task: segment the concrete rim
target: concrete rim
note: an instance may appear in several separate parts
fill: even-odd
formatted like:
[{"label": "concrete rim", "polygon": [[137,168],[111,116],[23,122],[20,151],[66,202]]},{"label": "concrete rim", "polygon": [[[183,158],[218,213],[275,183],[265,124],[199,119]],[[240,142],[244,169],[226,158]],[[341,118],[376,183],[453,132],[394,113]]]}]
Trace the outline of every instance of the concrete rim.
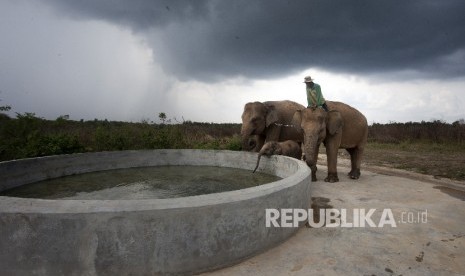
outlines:
[{"label": "concrete rim", "polygon": [[[4,213],[13,212],[36,213],[41,210],[50,213],[88,213],[113,211],[138,211],[154,209],[167,209],[197,207],[234,202],[250,199],[258,196],[262,196],[283,190],[292,186],[302,181],[309,176],[310,170],[306,164],[293,158],[282,156],[273,156],[269,158],[262,158],[261,164],[258,171],[266,173],[270,173],[269,169],[266,164],[286,160],[295,166],[294,172],[287,175],[280,180],[262,185],[239,190],[217,193],[177,198],[163,199],[119,200],[81,200],[20,198],[0,196],[0,208]],[[0,171],[3,166],[13,166],[16,164],[33,160],[47,161],[47,159],[57,159],[69,157],[77,157],[85,155],[90,156],[103,153],[101,152],[95,153],[85,153],[22,159],[10,161],[0,162]],[[238,156],[244,155],[256,157],[257,153],[240,151],[202,150],[153,150],[154,153],[173,153],[183,151],[187,151],[207,154],[214,154],[220,152],[224,152]],[[125,152],[133,154],[146,151],[134,151],[124,151],[102,152],[107,154],[111,154]],[[243,163],[242,169],[247,169],[251,170],[253,167]]]},{"label": "concrete rim", "polygon": [[[168,199],[120,200],[49,200],[0,197],[0,248],[9,248],[8,252],[0,250],[0,266],[6,274],[30,274],[35,271],[40,275],[81,274],[92,275],[125,274],[130,275],[193,274],[231,265],[262,252],[283,242],[296,233],[302,224],[289,228],[266,227],[266,209],[308,208],[311,190],[309,169],[303,161],[281,156],[272,156],[261,161],[259,171],[280,176],[282,180],[246,189],[214,194]],[[92,153],[21,160],[0,163],[0,190],[55,177],[86,172],[134,167],[172,165],[191,165],[229,167],[252,170],[257,160],[257,153],[226,151],[190,150],[152,150]]]}]

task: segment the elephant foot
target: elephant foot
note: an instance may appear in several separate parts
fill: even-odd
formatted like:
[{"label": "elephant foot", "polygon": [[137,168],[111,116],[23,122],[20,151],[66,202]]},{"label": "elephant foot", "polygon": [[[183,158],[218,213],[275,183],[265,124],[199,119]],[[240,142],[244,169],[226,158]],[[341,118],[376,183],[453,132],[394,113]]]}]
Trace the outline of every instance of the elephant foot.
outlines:
[{"label": "elephant foot", "polygon": [[325,182],[329,182],[332,183],[337,182],[339,181],[337,173],[328,173],[328,175],[326,179],[325,177]]},{"label": "elephant foot", "polygon": [[348,176],[352,179],[359,179],[360,175],[361,175],[360,170],[361,169],[352,169],[348,174]]},{"label": "elephant foot", "polygon": [[311,175],[312,179],[312,183],[313,182],[317,181],[316,173],[312,172],[312,177]]}]

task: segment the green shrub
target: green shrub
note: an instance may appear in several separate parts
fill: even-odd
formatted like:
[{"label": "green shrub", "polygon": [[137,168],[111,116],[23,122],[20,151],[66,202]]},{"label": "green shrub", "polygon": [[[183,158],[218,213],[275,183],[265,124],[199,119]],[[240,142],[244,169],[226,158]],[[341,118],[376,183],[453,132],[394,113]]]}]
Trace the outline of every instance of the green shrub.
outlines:
[{"label": "green shrub", "polygon": [[20,157],[31,157],[74,153],[78,152],[82,152],[84,148],[80,143],[77,137],[75,136],[65,134],[49,135],[43,136],[36,131],[27,136],[27,141],[25,147],[19,150],[20,154]]},{"label": "green shrub", "polygon": [[226,149],[229,150],[238,151],[242,150],[242,147],[241,140],[240,136],[236,134],[227,140]]},{"label": "green shrub", "polygon": [[17,119],[1,119],[0,130],[0,160],[9,160],[13,159],[56,154],[89,151],[105,151],[135,149],[189,148],[192,144],[187,142],[186,136],[189,132],[184,125],[152,125],[145,123],[134,123],[103,121],[96,120],[90,121],[72,121],[66,116],[61,116],[56,120],[50,121],[38,118],[32,112],[23,114],[17,114]]}]

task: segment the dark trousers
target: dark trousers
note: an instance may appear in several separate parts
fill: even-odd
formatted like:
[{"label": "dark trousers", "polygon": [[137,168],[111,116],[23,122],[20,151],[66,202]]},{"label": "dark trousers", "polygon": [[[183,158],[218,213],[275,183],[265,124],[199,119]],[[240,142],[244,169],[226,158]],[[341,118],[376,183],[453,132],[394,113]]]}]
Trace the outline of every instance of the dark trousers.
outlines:
[{"label": "dark trousers", "polygon": [[329,110],[325,102],[324,104],[323,102],[322,107],[326,112],[329,112]]}]

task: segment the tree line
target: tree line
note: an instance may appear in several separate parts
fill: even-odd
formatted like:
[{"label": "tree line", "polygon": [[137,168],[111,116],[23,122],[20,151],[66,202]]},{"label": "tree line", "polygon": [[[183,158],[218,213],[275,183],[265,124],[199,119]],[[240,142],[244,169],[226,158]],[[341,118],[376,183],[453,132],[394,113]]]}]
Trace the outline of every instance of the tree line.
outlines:
[{"label": "tree line", "polygon": [[461,119],[451,124],[438,120],[427,122],[424,121],[420,122],[394,123],[384,124],[375,123],[369,126],[369,140],[382,143],[398,143],[408,141],[418,141],[436,143],[451,143],[465,146],[465,119]]},{"label": "tree line", "polygon": [[[102,151],[174,148],[241,150],[240,134],[241,124],[234,123],[228,124],[204,123],[185,121],[172,124],[165,124],[168,120],[165,113],[159,113],[160,123],[154,123],[147,120],[137,123],[102,120],[78,121],[70,120],[68,115],[59,116],[56,120],[47,120],[38,117],[33,113],[17,114],[16,118],[11,118],[4,114],[0,113],[0,161],[23,158],[60,154]],[[465,147],[465,124],[463,119],[450,124],[440,121],[379,124],[375,123],[369,126],[369,142],[394,144],[405,142],[415,142],[445,144],[454,144]]]}]

